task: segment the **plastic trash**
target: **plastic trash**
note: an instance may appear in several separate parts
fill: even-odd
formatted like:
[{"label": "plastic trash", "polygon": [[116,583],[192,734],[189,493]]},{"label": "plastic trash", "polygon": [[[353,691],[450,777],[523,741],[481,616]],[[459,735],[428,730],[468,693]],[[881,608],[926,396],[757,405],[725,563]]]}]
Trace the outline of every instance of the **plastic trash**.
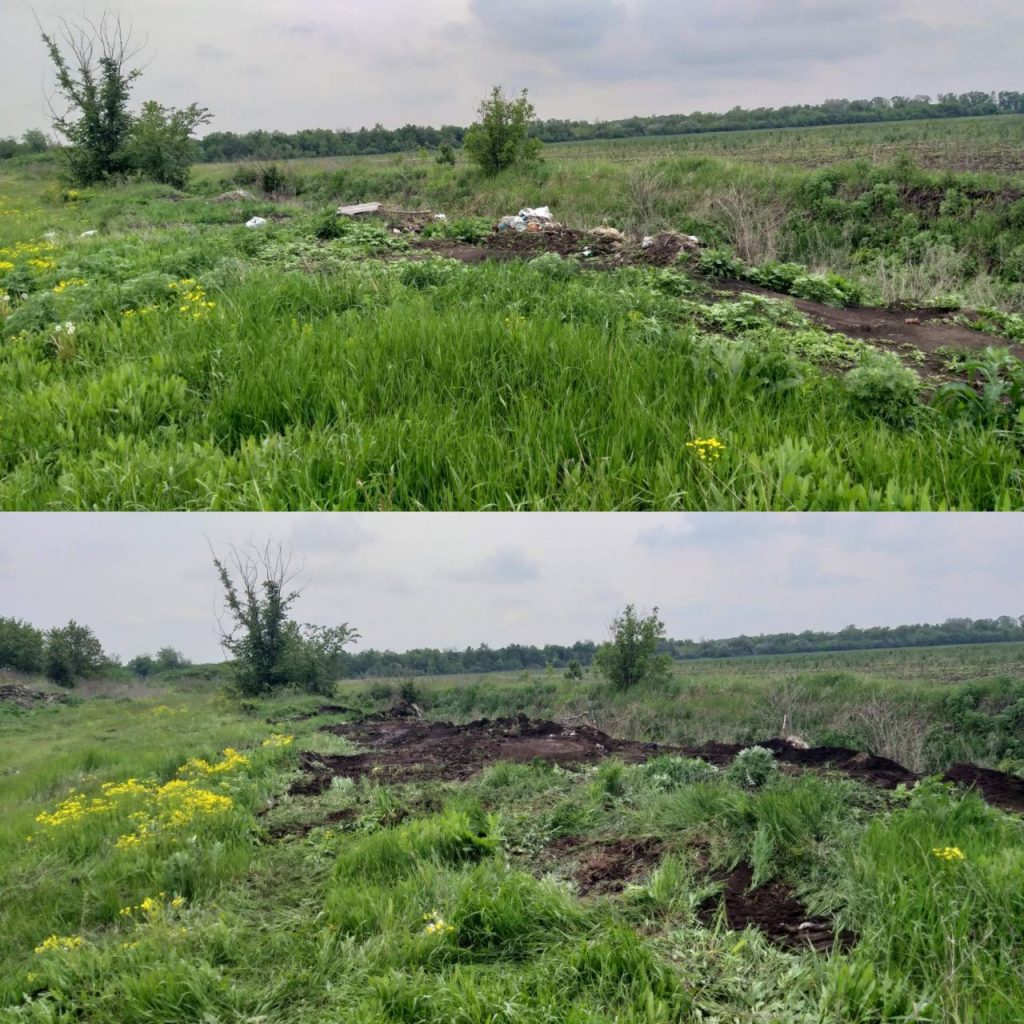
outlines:
[{"label": "plastic trash", "polygon": [[504,217],[499,221],[498,231],[537,232],[549,227],[556,227],[557,225],[549,208],[545,206],[538,208],[525,208],[520,210],[518,214]]},{"label": "plastic trash", "polygon": [[94,229],[83,231],[79,237],[84,238],[92,237],[98,235],[98,230]]},{"label": "plastic trash", "polygon": [[246,228],[255,228],[260,227],[266,224],[267,220],[261,217],[255,216],[245,223]]},{"label": "plastic trash", "polygon": [[381,211],[383,204],[379,202],[369,202],[371,203],[358,204],[339,207],[336,212],[338,216],[356,217],[369,214],[377,213]]},{"label": "plastic trash", "polygon": [[653,236],[645,236],[642,241],[641,248],[646,250],[652,247],[655,241]]},{"label": "plastic trash", "polygon": [[447,215],[443,213],[438,213],[433,215],[433,220],[436,221],[443,222],[448,220]]}]

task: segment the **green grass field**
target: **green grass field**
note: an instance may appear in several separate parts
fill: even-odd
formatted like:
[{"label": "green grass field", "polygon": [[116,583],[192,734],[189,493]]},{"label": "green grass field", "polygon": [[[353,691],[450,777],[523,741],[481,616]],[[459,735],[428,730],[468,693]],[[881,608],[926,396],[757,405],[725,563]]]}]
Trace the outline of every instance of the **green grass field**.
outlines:
[{"label": "green grass field", "polygon": [[[355,742],[319,728],[389,705],[396,695],[383,681],[342,684],[336,697],[353,711],[308,716],[322,699],[293,695],[239,707],[210,684],[178,678],[143,690],[94,683],[75,705],[0,715],[0,1021],[178,1022],[182,1020],[447,1022],[762,1021],[1011,1024],[1024,1008],[1018,921],[1024,873],[1022,820],[929,780],[911,791],[883,791],[837,776],[762,768],[720,769],[679,757],[660,757],[644,767],[612,759],[575,769],[498,762],[464,781],[339,779],[317,795],[288,795],[301,751],[353,754]],[[417,696],[433,719],[505,714],[568,715],[583,707],[599,723],[638,738],[765,738],[787,700],[793,726],[818,743],[841,711],[891,705],[957,740],[941,757],[977,757],[1020,705],[1020,644],[988,647],[731,660],[678,666],[671,687],[622,697],[591,678],[576,686],[546,676],[417,681]],[[845,937],[832,953],[803,950],[769,921],[737,932],[720,906],[722,878],[747,877],[749,896],[773,892],[775,921],[785,915],[780,893],[810,919]]]},{"label": "green grass field", "polygon": [[[563,220],[582,229],[609,222],[636,236],[664,228],[693,232],[718,247],[694,262],[706,273],[743,272],[808,298],[964,306],[997,348],[1024,339],[1024,183],[1003,169],[973,174],[872,166],[868,130],[857,129],[864,160],[814,171],[761,157],[762,138],[730,139],[728,156],[686,153],[687,139],[635,161],[618,160],[613,142],[580,154],[553,147],[541,167],[483,182],[466,167],[442,168],[416,157],[346,161],[332,168],[285,167],[285,191],[238,204],[212,201],[222,188],[259,179],[259,168],[197,167],[190,194],[142,184],[74,193],[59,186],[54,162],[9,162],[0,174],[0,507],[11,509],[716,509],[789,510],[1019,509],[1024,505],[1020,424],[1024,371],[1013,356],[982,357],[985,390],[939,408],[927,399],[943,380],[968,378],[956,352],[875,346],[828,332],[784,300],[724,295],[691,265],[592,272],[565,258],[474,264],[412,255],[408,240],[372,223],[335,227],[331,210],[338,200],[374,199],[448,211],[447,235],[477,240],[488,219],[526,204],[550,203]],[[1017,119],[1000,117],[997,124],[908,126],[953,157],[971,131],[998,147]],[[802,147],[837,146],[838,128],[826,136],[796,133]],[[714,438],[723,445],[720,458],[702,459],[692,442]],[[253,214],[276,218],[256,232],[240,226]]]}]

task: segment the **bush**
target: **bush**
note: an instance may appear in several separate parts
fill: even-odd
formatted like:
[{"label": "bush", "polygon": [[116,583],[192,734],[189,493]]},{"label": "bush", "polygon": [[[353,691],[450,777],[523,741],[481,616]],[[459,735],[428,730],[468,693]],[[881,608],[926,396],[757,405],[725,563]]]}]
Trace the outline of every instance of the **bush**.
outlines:
[{"label": "bush", "polygon": [[44,637],[43,633],[29,624],[13,618],[0,617],[0,669],[8,669],[28,673],[36,673],[41,671],[43,663]]},{"label": "bush", "polygon": [[701,252],[697,258],[696,263],[698,270],[706,276],[728,278],[741,278],[744,274],[746,268],[743,262],[730,251],[725,249],[708,249]]},{"label": "bush", "polygon": [[921,410],[919,399],[920,381],[916,373],[902,365],[896,357],[888,354],[878,353],[867,357],[861,365],[845,374],[845,384],[851,405],[858,413],[867,418],[877,418],[895,427],[911,426]]},{"label": "bush", "polygon": [[735,758],[726,773],[727,779],[734,784],[747,788],[759,788],[778,776],[778,769],[773,752],[763,747],[754,746],[741,751]]}]

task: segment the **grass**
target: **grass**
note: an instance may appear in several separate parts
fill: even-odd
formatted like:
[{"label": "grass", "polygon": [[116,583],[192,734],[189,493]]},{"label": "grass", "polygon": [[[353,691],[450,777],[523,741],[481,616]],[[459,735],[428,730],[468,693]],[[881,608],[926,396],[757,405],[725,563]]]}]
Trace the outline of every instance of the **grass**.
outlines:
[{"label": "grass", "polygon": [[[9,509],[1008,510],[1024,507],[1013,357],[999,364],[994,389],[1004,400],[931,406],[918,397],[939,382],[919,375],[923,354],[901,351],[904,364],[862,342],[831,335],[784,301],[723,295],[680,269],[626,268],[595,274],[551,255],[533,262],[468,266],[438,258],[412,262],[407,241],[372,223],[335,226],[328,202],[371,195],[404,203],[444,202],[455,219],[548,200],[572,224],[616,223],[638,233],[669,225],[736,248],[748,265],[779,258],[799,263],[749,269],[759,280],[783,276],[789,290],[841,302],[852,295],[925,300],[984,300],[995,346],[1015,337],[1019,329],[1020,183],[1007,176],[940,175],[861,162],[817,171],[676,155],[634,167],[558,160],[483,183],[464,168],[368,160],[318,175],[289,172],[296,194],[230,204],[209,200],[223,184],[216,168],[200,168],[192,194],[141,184],[72,194],[55,183],[52,163],[8,169],[0,180],[0,285],[8,297],[0,305],[0,507]],[[719,458],[702,459],[692,442],[712,437],[722,445]],[[240,224],[256,213],[281,218],[254,232]],[[744,266],[711,252],[701,265]]]},{"label": "grass", "polygon": [[[286,795],[297,751],[316,739],[317,718],[295,720],[320,699],[283,696],[246,711],[186,683],[155,700],[103,698],[0,718],[0,771],[5,774],[0,831],[0,1021],[90,1021],[105,1023],[259,1018],[270,1024],[342,1017],[352,1021],[578,1022],[784,1019],[809,1022],[1011,1022],[1024,1005],[1017,937],[1010,924],[1020,913],[1022,822],[930,782],[892,797],[841,779],[769,773],[756,787],[688,761],[629,766],[613,761],[580,770],[498,763],[465,783],[359,781],[310,798]],[[52,812],[69,793],[102,791],[103,783],[166,781],[200,756],[215,770],[226,746],[245,759],[222,771],[197,769],[204,786],[233,794],[238,810],[219,830],[203,826],[127,855],[114,844],[123,819],[88,814],[46,838],[36,816]],[[697,912],[719,890],[710,873],[745,861],[753,866],[757,880],[789,884],[810,909],[857,933],[853,949],[828,956],[778,949],[757,931],[730,932],[722,916],[709,922]],[[656,837],[661,851],[656,863],[619,892],[581,897],[575,882],[581,856],[627,836]],[[261,745],[284,728],[295,739]],[[963,854],[940,859],[934,849]]]}]

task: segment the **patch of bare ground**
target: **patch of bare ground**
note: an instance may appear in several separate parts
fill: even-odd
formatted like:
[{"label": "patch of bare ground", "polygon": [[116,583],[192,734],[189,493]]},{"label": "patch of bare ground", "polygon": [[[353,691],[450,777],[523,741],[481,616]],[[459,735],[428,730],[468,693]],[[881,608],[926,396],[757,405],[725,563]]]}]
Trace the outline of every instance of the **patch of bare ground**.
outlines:
[{"label": "patch of bare ground", "polygon": [[722,895],[707,899],[698,910],[698,916],[705,925],[712,924],[720,907],[724,907],[725,920],[729,928],[736,931],[753,926],[762,932],[775,944],[788,949],[827,952],[837,947],[845,951],[855,944],[856,938],[851,932],[844,930],[837,933],[828,919],[808,915],[806,908],[796,897],[792,889],[779,879],[752,889],[752,868],[744,862],[731,871],[713,874],[711,879],[722,883]]},{"label": "patch of bare ground", "polygon": [[[695,748],[617,739],[589,725],[571,726],[550,720],[532,720],[523,715],[493,720],[483,719],[462,725],[419,718],[414,705],[404,704],[356,722],[322,726],[322,730],[370,749],[350,756],[300,752],[300,767],[305,774],[288,791],[294,795],[316,795],[327,789],[333,777],[360,778],[367,775],[391,782],[426,780],[464,781],[498,760],[525,763],[538,759],[564,767],[597,763],[612,755],[634,765],[666,753],[702,758],[717,766],[727,766],[744,747],[738,744],[709,743]],[[886,791],[917,782],[922,776],[887,758],[843,747],[805,748],[775,737],[756,744],[771,750],[780,764],[798,770],[833,771]],[[1016,776],[972,765],[955,765],[945,776],[945,780],[975,790],[992,805],[1013,813],[1024,813],[1024,781]]]}]

